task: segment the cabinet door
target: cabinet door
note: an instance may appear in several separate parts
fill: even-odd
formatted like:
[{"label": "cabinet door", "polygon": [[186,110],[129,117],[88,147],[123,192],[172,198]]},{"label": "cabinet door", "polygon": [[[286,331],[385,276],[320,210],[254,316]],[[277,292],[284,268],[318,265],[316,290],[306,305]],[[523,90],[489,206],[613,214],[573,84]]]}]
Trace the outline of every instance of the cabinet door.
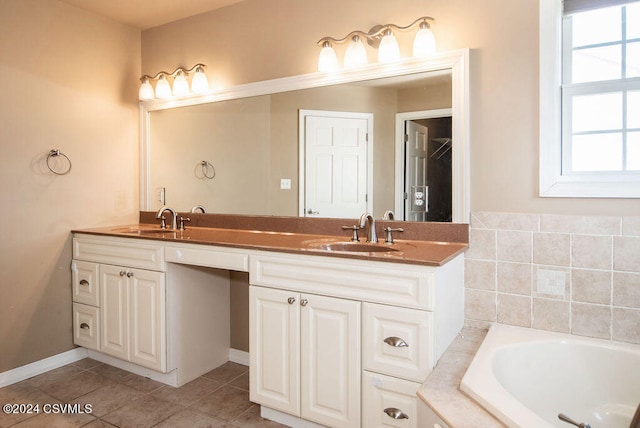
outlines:
[{"label": "cabinet door", "polygon": [[127,278],[126,273],[126,269],[121,267],[108,265],[99,265],[100,281],[100,288],[101,302],[100,307],[101,311],[100,336],[101,344],[100,348],[101,352],[123,359],[128,360],[129,356],[128,313]]},{"label": "cabinet door", "polygon": [[166,372],[166,347],[165,284],[165,273],[136,269],[127,269],[128,285],[130,352],[130,361],[139,365],[163,372]]},{"label": "cabinet door", "polygon": [[250,291],[250,391],[250,400],[274,409],[298,416],[300,416],[299,405],[299,323],[300,309],[298,293],[251,286]]},{"label": "cabinet door", "polygon": [[360,381],[361,377],[360,308],[360,302],[314,295],[301,295],[301,417],[325,425],[335,427],[360,427]]}]

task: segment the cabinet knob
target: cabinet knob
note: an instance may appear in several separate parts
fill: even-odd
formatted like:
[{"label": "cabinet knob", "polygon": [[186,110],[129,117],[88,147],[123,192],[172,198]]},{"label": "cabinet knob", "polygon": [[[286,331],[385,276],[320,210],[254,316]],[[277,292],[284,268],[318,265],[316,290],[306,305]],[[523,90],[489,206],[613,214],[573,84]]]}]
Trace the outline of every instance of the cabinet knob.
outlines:
[{"label": "cabinet knob", "polygon": [[295,303],[295,300],[297,300],[293,297],[289,297],[287,300],[288,303],[291,304]]},{"label": "cabinet knob", "polygon": [[133,272],[127,272],[126,275],[129,279],[130,278],[134,276]]},{"label": "cabinet knob", "polygon": [[407,415],[399,409],[395,408],[386,408],[385,410],[384,408],[384,413],[388,415],[390,417],[394,419],[409,419],[408,415]]},{"label": "cabinet knob", "polygon": [[89,286],[89,282],[85,279],[81,279],[83,280],[80,280],[79,284],[83,286]]},{"label": "cabinet knob", "polygon": [[300,305],[304,307],[308,304],[308,300],[306,299],[301,299],[300,304]]},{"label": "cabinet knob", "polygon": [[384,339],[384,342],[391,346],[396,347],[406,347],[410,346],[402,339],[397,337],[388,337]]},{"label": "cabinet knob", "polygon": [[80,328],[82,329],[86,329],[89,330],[90,328],[90,327],[86,322],[85,324],[84,322],[80,324]]},{"label": "cabinet knob", "polygon": [[126,275],[126,271],[120,271],[119,274],[120,276],[124,276]]}]

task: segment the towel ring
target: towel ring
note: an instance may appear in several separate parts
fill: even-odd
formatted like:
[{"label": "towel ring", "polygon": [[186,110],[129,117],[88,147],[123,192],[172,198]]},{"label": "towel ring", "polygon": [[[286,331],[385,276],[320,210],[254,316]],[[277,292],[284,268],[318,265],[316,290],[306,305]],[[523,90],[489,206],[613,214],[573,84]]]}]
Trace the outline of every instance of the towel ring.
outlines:
[{"label": "towel ring", "polygon": [[[72,167],[72,164],[68,156],[63,153],[58,149],[52,149],[48,154],[46,160],[46,165],[50,171],[57,175],[65,175],[69,173]],[[57,157],[62,157],[66,159],[68,166],[65,170],[61,171],[55,169],[50,163],[52,158],[56,158]]]},{"label": "towel ring", "polygon": [[200,162],[201,170],[203,178],[212,179],[215,177],[216,173],[214,166],[209,162],[204,160]]}]

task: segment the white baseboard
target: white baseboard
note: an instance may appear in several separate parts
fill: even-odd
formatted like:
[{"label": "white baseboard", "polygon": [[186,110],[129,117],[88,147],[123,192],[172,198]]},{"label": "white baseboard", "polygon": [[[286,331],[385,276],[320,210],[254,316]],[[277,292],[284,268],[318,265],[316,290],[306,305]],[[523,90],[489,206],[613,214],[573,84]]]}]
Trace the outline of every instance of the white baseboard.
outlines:
[{"label": "white baseboard", "polygon": [[231,348],[229,350],[229,361],[243,365],[248,366],[250,365],[250,360],[249,353],[247,352]]},{"label": "white baseboard", "polygon": [[0,374],[0,387],[4,387],[43,373],[51,370],[80,360],[88,356],[87,349],[79,347],[68,351],[7,371]]},{"label": "white baseboard", "polygon": [[302,419],[298,417],[283,413],[278,411],[264,406],[260,406],[260,414],[262,418],[270,420],[281,424],[289,427],[298,428],[324,428],[324,425],[319,425],[313,422]]}]

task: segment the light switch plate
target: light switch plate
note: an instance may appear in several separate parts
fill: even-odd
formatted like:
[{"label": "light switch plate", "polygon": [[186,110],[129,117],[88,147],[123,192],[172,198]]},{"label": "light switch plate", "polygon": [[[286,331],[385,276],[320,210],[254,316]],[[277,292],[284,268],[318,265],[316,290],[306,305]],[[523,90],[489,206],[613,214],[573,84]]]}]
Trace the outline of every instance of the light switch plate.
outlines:
[{"label": "light switch plate", "polygon": [[285,190],[290,190],[291,188],[291,179],[282,178],[281,181],[280,185],[280,189]]},{"label": "light switch plate", "polygon": [[566,284],[566,272],[539,268],[537,272],[537,292],[543,294],[562,296],[565,296]]}]

